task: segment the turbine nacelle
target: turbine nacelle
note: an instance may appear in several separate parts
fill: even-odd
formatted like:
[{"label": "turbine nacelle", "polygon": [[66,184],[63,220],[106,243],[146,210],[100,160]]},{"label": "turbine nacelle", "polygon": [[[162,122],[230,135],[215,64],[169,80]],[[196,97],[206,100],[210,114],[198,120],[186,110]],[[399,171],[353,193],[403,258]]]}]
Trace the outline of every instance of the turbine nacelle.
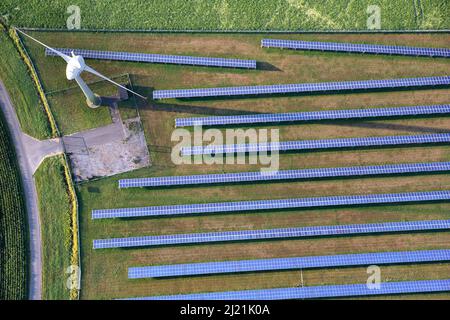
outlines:
[{"label": "turbine nacelle", "polygon": [[73,80],[80,75],[83,70],[85,69],[86,65],[84,60],[82,56],[79,56],[75,55],[72,51],[72,56],[67,63],[66,70],[66,76],[68,80]]}]

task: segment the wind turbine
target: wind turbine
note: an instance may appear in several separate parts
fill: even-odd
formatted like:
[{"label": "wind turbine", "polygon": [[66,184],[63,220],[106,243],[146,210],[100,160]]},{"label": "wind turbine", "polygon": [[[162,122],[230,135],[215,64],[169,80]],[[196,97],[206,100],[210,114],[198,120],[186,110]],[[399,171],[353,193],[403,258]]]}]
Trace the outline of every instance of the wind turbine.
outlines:
[{"label": "wind turbine", "polygon": [[18,31],[29,38],[52,51],[65,60],[67,64],[66,69],[66,78],[69,80],[75,80],[79,86],[86,97],[88,106],[92,108],[98,108],[101,104],[101,98],[96,94],[94,94],[81,77],[80,74],[84,71],[88,72],[114,84],[119,87],[124,89],[144,99],[148,99],[147,98],[123,86],[101,74],[86,64],[82,56],[75,55],[73,51],[71,57],[50,47],[43,43],[20,30],[16,29]]}]

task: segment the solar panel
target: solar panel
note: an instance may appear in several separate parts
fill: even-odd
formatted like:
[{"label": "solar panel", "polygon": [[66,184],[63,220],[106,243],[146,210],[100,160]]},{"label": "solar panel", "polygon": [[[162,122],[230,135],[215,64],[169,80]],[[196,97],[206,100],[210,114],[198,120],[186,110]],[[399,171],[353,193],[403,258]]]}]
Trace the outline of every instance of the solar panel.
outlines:
[{"label": "solar panel", "polygon": [[450,200],[450,189],[443,191],[416,192],[400,193],[378,194],[341,196],[334,196],[310,198],[294,198],[286,199],[228,202],[193,204],[161,206],[156,206],[133,208],[108,209],[92,210],[92,219],[119,218],[153,217],[166,216],[176,216],[193,214],[197,214],[237,212],[260,210],[267,210],[297,208],[308,208],[317,207],[372,204],[429,201]]},{"label": "solar panel", "polygon": [[[105,51],[101,51],[82,49],[60,48],[55,49],[70,56],[73,51],[75,55],[80,55],[84,58],[125,61],[173,64],[202,66],[225,67],[256,69],[256,60],[246,60],[236,59],[220,58],[200,57],[172,55],[152,54],[121,52]],[[48,56],[56,56],[56,53],[46,48],[44,53]]]},{"label": "solar panel", "polygon": [[383,136],[381,137],[369,137],[347,138],[334,139],[312,140],[283,141],[281,142],[268,142],[256,144],[237,144],[182,147],[181,152],[181,156],[222,154],[243,153],[251,153],[273,151],[291,151],[321,149],[346,148],[380,146],[399,145],[433,143],[443,143],[450,142],[450,133],[443,133],[441,134],[413,135]]},{"label": "solar panel", "polygon": [[390,117],[401,116],[441,114],[450,113],[450,105],[433,105],[413,106],[390,108],[381,108],[359,109],[304,112],[269,114],[258,114],[244,115],[226,116],[204,117],[180,118],[175,119],[175,127],[198,126],[219,126],[226,125],[247,124],[270,123],[308,121],[338,119],[366,118],[375,117]]},{"label": "solar panel", "polygon": [[293,40],[269,39],[261,39],[261,47],[266,47],[301,50],[328,51],[339,52],[366,53],[379,54],[389,54],[398,55],[417,56],[440,57],[450,57],[450,49],[446,48],[438,48],[416,47],[403,46],[381,45],[364,44],[346,43],[326,42],[305,41]]},{"label": "solar panel", "polygon": [[399,164],[372,166],[339,167],[335,168],[300,169],[296,170],[280,170],[270,174],[262,173],[261,171],[218,174],[192,175],[188,176],[171,176],[146,178],[124,179],[119,179],[119,188],[146,187],[155,187],[185,185],[213,184],[222,183],[248,182],[280,180],[305,179],[351,176],[379,175],[392,174],[416,173],[445,171],[450,171],[450,162],[436,162],[434,163],[423,163]]},{"label": "solar panel", "polygon": [[98,239],[93,241],[93,249],[119,248],[142,247],[174,245],[196,244],[207,243],[237,241],[243,241],[269,239],[282,239],[327,236],[366,234],[377,233],[404,232],[435,230],[446,230],[450,229],[450,220],[428,220],[424,221],[395,222],[364,224],[319,226],[292,228],[234,231],[202,233],[149,236],[122,238]]},{"label": "solar panel", "polygon": [[215,88],[187,89],[161,90],[153,90],[153,99],[180,98],[210,97],[229,96],[267,95],[272,94],[302,93],[321,92],[349,90],[382,89],[435,86],[446,86],[450,84],[450,76],[442,76],[438,77],[405,78],[395,79],[373,80],[335,82],[311,83],[289,84],[264,85],[258,86],[223,87]]},{"label": "solar panel", "polygon": [[427,293],[436,292],[445,292],[450,291],[450,278],[443,280],[426,280],[412,281],[390,282],[381,282],[379,288],[370,288],[365,284],[328,285],[324,286],[296,287],[269,289],[220,292],[218,292],[157,296],[127,298],[130,300],[275,300],[298,299],[327,298],[358,296],[390,295],[395,294]]},{"label": "solar panel", "polygon": [[214,262],[182,264],[138,267],[134,267],[128,268],[128,279],[153,278],[187,276],[230,273],[283,270],[320,268],[348,266],[393,264],[406,263],[416,263],[446,261],[450,261],[450,250],[422,250],[420,251],[386,252],[374,253],[350,254],[319,256],[284,258]]}]

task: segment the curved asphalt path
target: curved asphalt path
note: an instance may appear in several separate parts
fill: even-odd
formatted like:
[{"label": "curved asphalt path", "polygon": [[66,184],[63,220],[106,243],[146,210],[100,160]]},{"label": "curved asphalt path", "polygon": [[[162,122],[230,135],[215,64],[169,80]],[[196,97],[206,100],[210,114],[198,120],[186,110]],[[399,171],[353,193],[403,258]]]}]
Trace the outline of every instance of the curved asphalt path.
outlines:
[{"label": "curved asphalt path", "polygon": [[41,237],[40,220],[38,207],[37,194],[33,176],[34,171],[30,166],[23,142],[23,136],[14,107],[13,107],[7,92],[2,82],[0,80],[0,106],[6,119],[15,148],[20,170],[25,200],[27,209],[29,232],[30,254],[30,268],[29,295],[29,299],[38,300],[42,299],[42,270],[41,255],[42,251],[41,242]]}]

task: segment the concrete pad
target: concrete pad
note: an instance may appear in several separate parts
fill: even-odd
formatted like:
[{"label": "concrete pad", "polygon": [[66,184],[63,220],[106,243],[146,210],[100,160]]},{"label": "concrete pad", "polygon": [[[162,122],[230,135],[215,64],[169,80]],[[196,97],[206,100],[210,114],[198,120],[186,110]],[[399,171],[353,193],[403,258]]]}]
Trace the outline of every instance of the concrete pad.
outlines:
[{"label": "concrete pad", "polygon": [[27,160],[31,169],[34,174],[41,163],[45,158],[59,154],[61,154],[64,152],[64,148],[62,142],[60,138],[44,140],[42,141],[34,138],[23,133],[22,136],[22,142],[27,154]]},{"label": "concrete pad", "polygon": [[[150,165],[150,158],[142,126],[139,118],[126,120],[125,122],[119,122],[103,127],[75,134],[64,138],[65,143],[69,143],[68,139],[83,139],[83,141],[74,142],[70,141],[70,152],[69,156],[75,181],[79,182],[96,178],[109,176],[130,171]],[[69,152],[69,147],[65,149]]]}]

